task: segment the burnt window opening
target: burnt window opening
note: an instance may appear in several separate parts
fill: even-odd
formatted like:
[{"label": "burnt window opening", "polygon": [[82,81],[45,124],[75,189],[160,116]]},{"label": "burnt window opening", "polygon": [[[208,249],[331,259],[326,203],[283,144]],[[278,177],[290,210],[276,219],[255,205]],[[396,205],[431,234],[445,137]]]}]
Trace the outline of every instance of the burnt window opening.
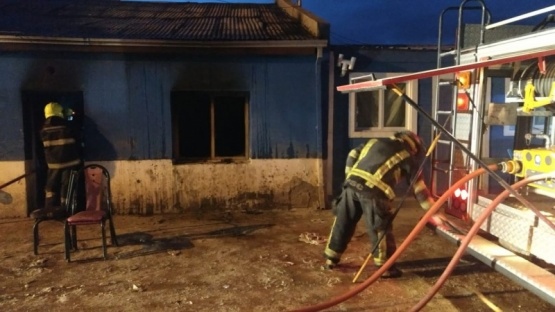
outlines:
[{"label": "burnt window opening", "polygon": [[173,158],[174,163],[203,162],[210,161],[223,162],[239,160],[246,160],[248,153],[248,94],[243,92],[224,93],[218,92],[188,91],[174,91],[171,96],[172,114]]}]

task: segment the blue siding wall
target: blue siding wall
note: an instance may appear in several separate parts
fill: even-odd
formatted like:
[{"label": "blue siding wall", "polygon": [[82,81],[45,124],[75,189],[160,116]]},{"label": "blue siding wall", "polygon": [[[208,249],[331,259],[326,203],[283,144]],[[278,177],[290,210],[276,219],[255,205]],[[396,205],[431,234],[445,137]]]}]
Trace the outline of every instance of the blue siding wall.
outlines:
[{"label": "blue siding wall", "polygon": [[4,58],[0,58],[0,74],[2,78],[0,81],[0,111],[2,114],[2,120],[0,124],[0,159],[5,160],[22,160],[24,157],[24,141],[22,119],[22,107],[20,93],[20,86],[25,76],[19,69],[20,65],[17,58],[13,59]]},{"label": "blue siding wall", "polygon": [[320,80],[319,65],[314,58],[310,59],[298,59],[284,67],[281,59],[273,59],[258,66],[255,75],[257,90],[263,92],[255,92],[251,102],[251,113],[252,152],[253,158],[312,158],[321,157],[320,110]]},{"label": "blue siding wall", "polygon": [[161,56],[77,54],[5,54],[0,59],[0,109],[4,116],[0,133],[0,160],[20,160],[24,159],[22,99],[21,90],[48,91],[83,91],[85,116],[84,125],[87,160],[120,160],[169,159],[172,154],[170,95],[173,90],[195,90],[246,91],[250,93],[250,148],[252,158],[321,158],[321,94],[319,63],[314,56],[212,56]]}]

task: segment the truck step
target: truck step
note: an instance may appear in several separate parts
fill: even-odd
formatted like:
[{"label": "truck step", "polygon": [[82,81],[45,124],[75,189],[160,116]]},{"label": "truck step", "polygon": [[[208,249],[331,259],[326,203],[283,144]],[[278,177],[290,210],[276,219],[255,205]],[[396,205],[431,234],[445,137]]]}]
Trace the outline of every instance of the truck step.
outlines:
[{"label": "truck step", "polygon": [[[483,237],[476,235],[471,241],[467,248],[466,252],[477,259],[499,272],[536,295],[547,302],[555,306],[555,275],[546,269],[539,266],[503,247]],[[438,228],[435,229],[436,233],[451,242],[459,246],[465,236],[461,234],[466,232],[458,223],[455,228],[459,230],[450,230]],[[454,223],[448,222],[452,225]]]}]

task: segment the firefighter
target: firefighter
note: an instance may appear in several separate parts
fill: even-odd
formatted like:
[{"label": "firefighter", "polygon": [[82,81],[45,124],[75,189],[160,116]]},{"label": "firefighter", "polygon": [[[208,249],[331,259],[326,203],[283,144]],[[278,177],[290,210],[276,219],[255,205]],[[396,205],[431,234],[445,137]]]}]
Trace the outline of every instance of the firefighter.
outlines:
[{"label": "firefighter", "polygon": [[[333,211],[335,218],[324,253],[326,260],[324,269],[333,269],[339,262],[341,257],[353,235],[358,222],[363,216],[365,221],[372,245],[378,244],[379,237],[384,236],[372,255],[375,266],[381,267],[396,250],[396,244],[392,229],[392,202],[395,197],[394,188],[404,177],[408,183],[418,174],[413,185],[413,192],[420,205],[424,210],[428,210],[435,202],[423,180],[422,173],[418,172],[425,153],[421,139],[414,133],[410,131],[397,132],[393,137],[372,139],[350,151],[346,163],[346,176],[341,194],[337,200]],[[381,277],[399,277],[403,274],[394,264]],[[436,225],[442,224],[441,218],[435,216],[430,222]]]},{"label": "firefighter", "polygon": [[65,204],[70,174],[72,170],[77,170],[81,167],[82,162],[79,156],[79,146],[69,124],[66,120],[65,114],[71,113],[71,111],[65,110],[59,103],[51,102],[44,107],[45,121],[40,133],[44,149],[45,158],[48,168],[45,189],[45,208],[51,208]]}]

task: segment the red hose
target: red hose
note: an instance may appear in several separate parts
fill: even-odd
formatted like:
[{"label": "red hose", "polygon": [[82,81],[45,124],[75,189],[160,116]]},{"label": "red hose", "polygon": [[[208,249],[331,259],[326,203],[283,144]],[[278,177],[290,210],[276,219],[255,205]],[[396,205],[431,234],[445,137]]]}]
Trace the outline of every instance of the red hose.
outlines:
[{"label": "red hose", "polygon": [[[306,312],[319,311],[333,306],[345,301],[364,290],[374,282],[386,271],[391,267],[408,246],[412,242],[425,226],[429,218],[433,216],[442,205],[452,194],[455,190],[468,181],[486,172],[485,168],[480,168],[468,174],[453,184],[434,204],[419,221],[415,227],[404,240],[393,255],[376,271],[372,275],[359,285],[341,295],[322,303],[290,311],[293,312]],[[487,166],[491,170],[499,170],[500,166],[496,164]]]},{"label": "red hose", "polygon": [[[476,220],[474,224],[461,242],[460,246],[450,262],[438,280],[429,291],[410,311],[420,311],[434,296],[443,285],[460,260],[470,242],[479,230],[484,221],[488,218],[494,209],[510,194],[509,190],[505,190],[492,201]],[[541,174],[529,177],[513,184],[510,188],[516,190],[522,186],[538,180],[542,180],[548,178],[553,177],[555,173],[551,173]]]}]

